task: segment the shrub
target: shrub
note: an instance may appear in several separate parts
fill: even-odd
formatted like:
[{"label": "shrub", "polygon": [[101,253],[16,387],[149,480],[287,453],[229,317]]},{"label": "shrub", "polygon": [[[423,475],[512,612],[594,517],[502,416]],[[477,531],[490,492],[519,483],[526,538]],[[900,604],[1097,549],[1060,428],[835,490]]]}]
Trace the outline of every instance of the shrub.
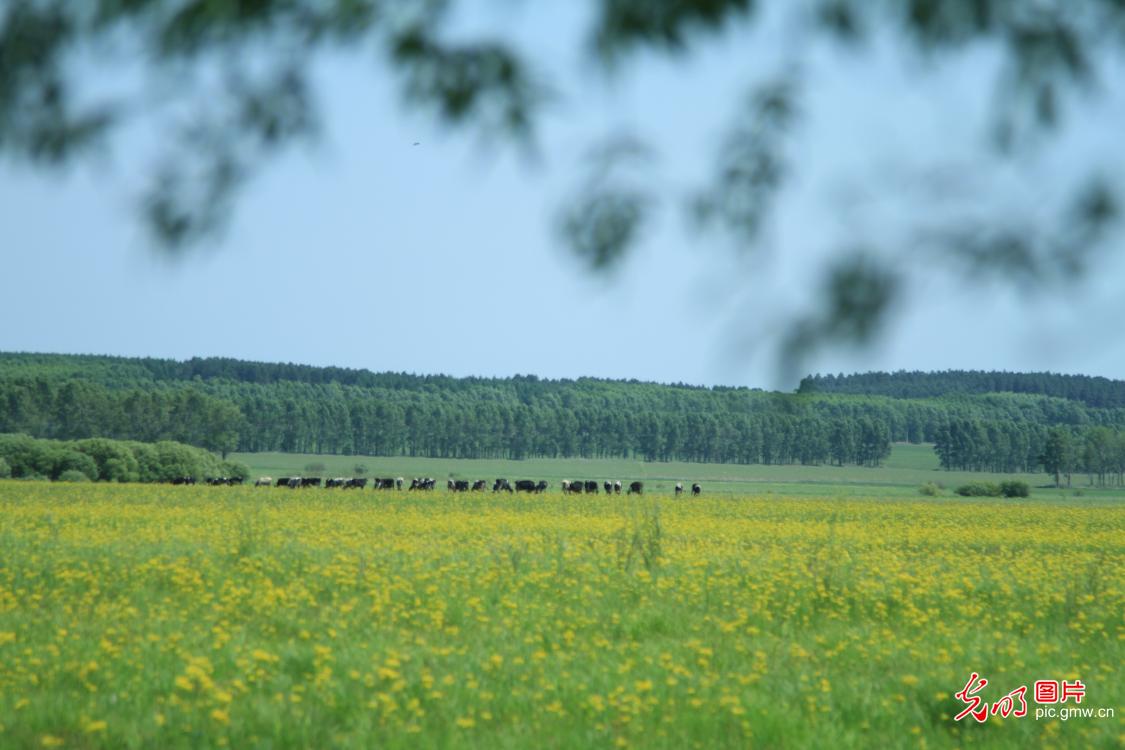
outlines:
[{"label": "shrub", "polygon": [[87,482],[91,480],[86,474],[79,470],[75,469],[68,469],[60,473],[57,481],[64,482]]},{"label": "shrub", "polygon": [[313,462],[305,465],[304,472],[307,475],[323,475],[326,471],[326,464],[322,462]]},{"label": "shrub", "polygon": [[918,490],[921,495],[928,496],[937,496],[940,492],[941,488],[934,482],[930,481],[920,486]]},{"label": "shrub", "polygon": [[101,438],[91,438],[74,442],[74,449],[89,456],[96,462],[98,473],[97,478],[104,481],[121,482],[139,481],[140,475],[140,468],[137,460],[125,442]]},{"label": "shrub", "polygon": [[99,474],[96,461],[86,454],[63,447],[51,448],[52,464],[49,476],[53,479],[61,479],[63,474],[76,471],[82,473],[88,480],[96,480]]},{"label": "shrub", "polygon": [[220,475],[231,478],[236,478],[244,482],[250,477],[250,470],[246,465],[238,462],[224,461],[221,465]]},{"label": "shrub", "polygon": [[7,478],[11,476],[12,472],[11,467],[6,460],[2,457],[0,457],[0,478]]},{"label": "shrub", "polygon": [[1028,497],[1030,493],[1030,487],[1026,482],[1013,480],[1001,483],[1001,492],[1003,496],[1008,498],[1023,497]]},{"label": "shrub", "polygon": [[956,488],[955,492],[959,495],[969,497],[999,497],[1002,493],[1001,486],[993,482],[977,481]]}]

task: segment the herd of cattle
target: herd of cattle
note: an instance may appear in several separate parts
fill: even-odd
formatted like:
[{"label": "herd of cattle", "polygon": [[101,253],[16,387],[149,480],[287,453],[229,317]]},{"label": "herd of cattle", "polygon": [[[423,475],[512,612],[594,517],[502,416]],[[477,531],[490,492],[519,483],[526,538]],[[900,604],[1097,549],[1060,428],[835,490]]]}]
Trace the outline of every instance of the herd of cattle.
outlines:
[{"label": "herd of cattle", "polygon": [[[323,480],[318,477],[282,477],[275,480],[270,477],[261,477],[255,482],[255,486],[298,488],[316,487],[352,489],[365,489],[370,481],[366,478],[331,478]],[[620,481],[604,481],[601,485],[595,480],[565,480],[560,483],[563,494],[598,494],[601,488],[607,494],[620,494],[624,484]],[[492,492],[524,492],[541,493],[547,491],[551,485],[545,480],[519,480],[512,482],[504,478],[498,478],[491,485]],[[487,480],[471,481],[448,479],[447,488],[451,492],[484,491],[489,487]],[[402,490],[406,483],[403,477],[390,478],[372,478],[370,482],[373,488],[379,490]],[[427,477],[416,478],[411,480],[407,489],[426,491],[436,489],[436,479]],[[242,478],[208,477],[202,481],[209,485],[239,485],[243,483]],[[640,481],[633,481],[627,485],[627,494],[643,494],[644,484]],[[175,477],[171,484],[196,484],[195,477]],[[701,485],[694,482],[691,486],[691,495],[696,496],[701,495]],[[683,483],[677,482],[674,489],[677,496],[684,493]]]}]

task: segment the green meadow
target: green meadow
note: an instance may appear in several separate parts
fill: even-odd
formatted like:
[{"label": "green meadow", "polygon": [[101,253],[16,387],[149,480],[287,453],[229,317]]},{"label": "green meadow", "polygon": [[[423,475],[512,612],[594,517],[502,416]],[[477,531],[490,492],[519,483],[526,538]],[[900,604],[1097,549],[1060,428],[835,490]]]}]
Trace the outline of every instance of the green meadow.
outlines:
[{"label": "green meadow", "polygon": [[[1125,647],[1125,507],[1115,502],[1080,507],[1068,501],[921,498],[912,490],[870,498],[752,493],[675,501],[654,492],[641,497],[267,490],[260,488],[0,481],[0,748],[302,748],[700,748],[1105,748],[1121,746]],[[1036,718],[1031,684],[1038,679],[1082,681],[1088,717]],[[978,696],[994,715],[955,718],[969,705],[956,697],[975,672],[989,680]],[[1028,716],[1015,716],[1004,701],[1023,687]]]},{"label": "green meadow", "polygon": [[546,479],[556,490],[562,480],[592,479],[599,480],[644,481],[647,493],[672,494],[676,482],[683,482],[685,490],[698,481],[706,494],[734,495],[771,493],[804,496],[911,496],[929,481],[945,488],[938,494],[951,495],[954,488],[972,481],[1027,481],[1035,498],[1065,499],[1081,503],[1084,498],[1125,499],[1125,488],[1100,488],[1091,485],[1085,474],[1074,474],[1070,488],[1054,489],[1051,477],[1043,473],[1027,474],[1001,474],[941,470],[931,445],[893,444],[890,457],[879,467],[815,465],[752,465],[673,462],[668,463],[610,459],[469,460],[407,457],[378,457],[273,453],[233,453],[230,458],[250,466],[252,478],[306,475],[308,465],[323,464],[325,470],[313,472],[326,477],[352,475],[357,464],[363,466],[368,477],[434,477],[442,490],[447,479]]}]

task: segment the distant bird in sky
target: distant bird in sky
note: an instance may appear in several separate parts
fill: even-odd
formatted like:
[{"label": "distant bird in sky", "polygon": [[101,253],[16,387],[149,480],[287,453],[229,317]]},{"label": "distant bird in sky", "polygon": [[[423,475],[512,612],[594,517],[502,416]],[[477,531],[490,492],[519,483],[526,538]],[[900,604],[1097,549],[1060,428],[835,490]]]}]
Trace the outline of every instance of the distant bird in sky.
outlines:
[{"label": "distant bird in sky", "polygon": [[415,142],[414,141],[413,146],[419,146],[420,144],[420,142]]}]

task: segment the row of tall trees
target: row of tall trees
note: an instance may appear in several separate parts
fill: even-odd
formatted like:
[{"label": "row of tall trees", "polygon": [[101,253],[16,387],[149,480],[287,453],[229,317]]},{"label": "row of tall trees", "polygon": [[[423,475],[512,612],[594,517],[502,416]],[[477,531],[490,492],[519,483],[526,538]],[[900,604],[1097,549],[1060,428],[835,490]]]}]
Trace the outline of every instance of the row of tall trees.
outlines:
[{"label": "row of tall trees", "polygon": [[878,395],[782,394],[743,388],[711,388],[596,379],[548,380],[526,375],[507,378],[455,378],[242,362],[228,359],[176,361],[82,356],[0,354],[0,430],[68,441],[96,436],[143,441],[175,440],[222,453],[233,450],[471,458],[600,457],[775,464],[877,464],[887,455],[891,441],[935,442],[944,467],[1029,472],[1037,467],[1049,427],[1125,429],[1125,409],[1100,409],[1076,401],[1035,394],[996,393],[909,400]]},{"label": "row of tall trees", "polygon": [[1060,486],[1064,479],[1069,487],[1074,473],[1080,472],[1088,475],[1091,484],[1125,486],[1125,432],[1098,426],[1079,431],[1061,427],[1052,428],[1046,435],[1041,460],[1044,470],[1053,476],[1056,486]]},{"label": "row of tall trees", "polygon": [[429,394],[366,391],[337,385],[277,384],[269,386],[221,383],[115,390],[82,380],[0,380],[0,430],[65,440],[97,436],[145,441],[178,440],[221,452],[232,450],[346,454],[427,456],[453,458],[611,457],[727,463],[851,463],[875,465],[888,454],[893,429],[886,420],[861,408],[820,408],[811,402],[792,410],[767,401],[734,413],[715,408],[647,409],[637,393],[626,400],[569,398],[557,403],[451,395],[440,390]]},{"label": "row of tall trees", "polygon": [[1064,482],[1069,485],[1074,473],[1088,474],[1091,482],[1100,486],[1125,484],[1125,431],[1097,425],[1082,427],[1059,425],[1052,427],[1018,422],[985,422],[969,420],[955,420],[939,432],[935,449],[943,468],[974,471],[1035,473],[1041,469],[1052,476],[1057,486]]}]

